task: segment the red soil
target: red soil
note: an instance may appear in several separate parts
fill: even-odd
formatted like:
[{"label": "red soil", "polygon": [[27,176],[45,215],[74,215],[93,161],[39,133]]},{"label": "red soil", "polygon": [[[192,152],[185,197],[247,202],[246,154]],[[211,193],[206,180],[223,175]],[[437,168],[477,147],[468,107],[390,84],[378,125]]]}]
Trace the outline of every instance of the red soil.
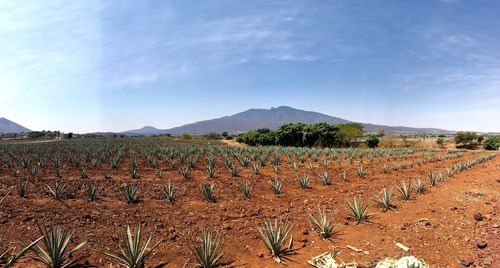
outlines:
[{"label": "red soil", "polygon": [[[112,179],[103,179],[100,171],[89,171],[89,176],[98,186],[99,202],[85,201],[85,181],[80,179],[78,171],[71,166],[64,168],[63,176],[69,187],[68,198],[62,202],[49,199],[46,183],[54,182],[52,163],[47,163],[39,178],[28,190],[28,198],[22,200],[14,190],[0,207],[0,230],[8,243],[0,245],[0,252],[19,243],[25,244],[39,235],[37,225],[53,223],[76,227],[75,241],[88,241],[88,247],[74,255],[80,264],[88,264],[99,267],[118,267],[96,250],[107,249],[115,250],[125,224],[142,224],[146,235],[156,230],[155,240],[165,239],[147,265],[166,267],[195,267],[194,258],[190,250],[190,234],[199,235],[201,229],[209,225],[225,233],[224,260],[233,261],[232,265],[239,267],[283,267],[269,257],[256,228],[266,218],[287,218],[294,224],[293,233],[297,254],[290,256],[286,264],[290,267],[307,267],[306,261],[312,257],[328,251],[340,250],[339,258],[346,262],[354,261],[367,265],[386,256],[394,257],[413,255],[424,260],[432,267],[462,267],[457,261],[463,256],[470,256],[476,265],[498,265],[500,261],[498,233],[499,209],[500,156],[476,166],[430,188],[426,193],[406,202],[394,191],[398,212],[381,212],[372,202],[370,223],[358,225],[348,218],[346,200],[361,192],[367,198],[377,194],[383,186],[391,187],[402,179],[421,179],[428,185],[427,171],[442,171],[451,164],[468,159],[474,159],[483,154],[466,153],[462,158],[416,165],[416,158],[410,157],[405,161],[413,161],[414,167],[381,173],[381,167],[385,164],[391,169],[392,163],[384,159],[369,162],[365,159],[364,167],[369,173],[364,179],[356,177],[357,161],[351,167],[344,161],[340,168],[330,159],[329,173],[332,177],[332,186],[320,185],[317,174],[323,171],[318,162],[314,174],[304,164],[296,174],[283,158],[279,176],[283,183],[283,194],[273,195],[267,181],[275,176],[271,164],[262,167],[260,176],[256,179],[249,168],[240,167],[240,177],[232,178],[218,156],[218,170],[216,179],[208,179],[204,167],[206,159],[202,158],[187,180],[181,178],[177,170],[168,169],[161,180],[155,177],[155,171],[142,161],[139,171],[140,179],[132,180],[128,174],[128,159],[121,164],[121,170],[111,172]],[[306,217],[306,209],[316,209],[319,205],[332,209],[338,234],[330,241],[322,241]],[[124,182],[137,182],[143,200],[137,204],[126,204],[118,188]],[[177,204],[170,204],[163,202],[160,187],[170,179],[179,187]],[[216,184],[215,193],[221,199],[214,204],[203,201],[200,187],[202,181]],[[244,179],[255,183],[251,200],[243,200],[237,184]],[[2,193],[17,183],[4,168],[0,168],[0,188]],[[297,175],[303,173],[311,175],[312,189],[303,190],[298,186]],[[27,257],[15,267],[43,267],[42,263]],[[398,241],[412,249],[407,254],[394,245]],[[348,171],[350,182],[341,182],[340,177],[344,169]],[[489,245],[484,249],[477,249],[476,240],[485,240]],[[473,218],[477,211],[486,218],[480,222]],[[360,253],[347,249],[347,244],[362,249]],[[447,155],[444,151],[438,155]]]}]

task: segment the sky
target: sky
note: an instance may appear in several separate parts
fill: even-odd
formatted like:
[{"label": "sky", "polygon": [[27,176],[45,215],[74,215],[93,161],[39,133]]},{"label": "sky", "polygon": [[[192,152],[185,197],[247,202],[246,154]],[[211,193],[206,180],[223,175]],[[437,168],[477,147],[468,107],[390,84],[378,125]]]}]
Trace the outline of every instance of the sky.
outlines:
[{"label": "sky", "polygon": [[0,115],[34,130],[60,130],[66,132],[124,131],[148,125],[164,129],[198,121],[234,114],[252,108],[267,108],[285,105],[300,109],[319,112],[353,121],[379,124],[442,128],[452,130],[500,131],[500,1],[473,0],[355,1],[316,1],[312,0],[260,1],[213,0],[149,1],[46,0],[42,1],[0,0]]}]

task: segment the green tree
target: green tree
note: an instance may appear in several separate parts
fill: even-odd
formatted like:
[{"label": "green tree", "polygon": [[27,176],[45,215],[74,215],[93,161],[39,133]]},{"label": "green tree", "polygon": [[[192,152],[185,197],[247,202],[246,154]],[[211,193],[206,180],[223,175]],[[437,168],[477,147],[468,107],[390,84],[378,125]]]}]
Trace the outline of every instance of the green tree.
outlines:
[{"label": "green tree", "polygon": [[300,123],[291,123],[280,126],[276,131],[275,130],[277,144],[283,146],[295,146],[299,147],[304,145],[303,140],[303,129],[305,125],[306,124]]},{"label": "green tree", "polygon": [[37,131],[33,131],[28,133],[28,138],[31,139],[37,139],[45,136],[45,133],[43,132]]},{"label": "green tree", "polygon": [[468,148],[472,148],[474,144],[475,141],[477,140],[478,136],[476,133],[472,132],[457,132],[454,138],[455,143],[459,146],[467,147]]},{"label": "green tree", "polygon": [[338,134],[339,140],[342,145],[347,146],[351,146],[353,142],[357,139],[362,137],[363,133],[363,125],[358,123],[350,123],[348,124],[343,124],[335,125],[339,128]]}]

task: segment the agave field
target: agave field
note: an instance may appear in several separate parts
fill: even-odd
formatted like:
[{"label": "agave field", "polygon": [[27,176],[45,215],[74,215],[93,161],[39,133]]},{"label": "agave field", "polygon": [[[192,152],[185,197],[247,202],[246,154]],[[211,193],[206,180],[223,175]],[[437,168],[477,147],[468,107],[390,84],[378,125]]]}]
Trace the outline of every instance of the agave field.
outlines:
[{"label": "agave field", "polygon": [[[486,194],[498,184],[498,157],[492,152],[425,148],[357,149],[271,147],[234,147],[210,144],[184,144],[158,139],[124,138],[120,139],[89,139],[27,144],[0,143],[0,252],[2,265],[16,267],[67,267],[74,265],[89,267],[218,267],[225,266],[248,267],[308,267],[307,260],[326,252],[337,252],[338,259],[368,267],[386,256],[402,256],[409,253],[394,245],[400,242],[433,267],[455,267],[462,254],[475,254],[475,234],[463,234],[476,229],[473,215],[466,214],[492,200]],[[450,252],[445,257],[440,251]]]}]

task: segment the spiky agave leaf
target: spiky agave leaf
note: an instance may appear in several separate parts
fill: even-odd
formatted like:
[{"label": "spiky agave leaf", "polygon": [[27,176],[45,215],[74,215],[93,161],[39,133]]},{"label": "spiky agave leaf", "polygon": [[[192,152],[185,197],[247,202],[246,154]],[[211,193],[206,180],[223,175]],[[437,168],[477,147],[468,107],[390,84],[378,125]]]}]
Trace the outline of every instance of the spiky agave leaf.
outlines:
[{"label": "spiky agave leaf", "polygon": [[251,183],[247,181],[243,182],[242,181],[239,185],[239,189],[242,194],[244,199],[250,199],[250,194],[253,187]]},{"label": "spiky agave leaf", "polygon": [[400,193],[403,200],[407,201],[411,199],[412,185],[411,180],[408,181],[408,183],[405,183],[404,179],[401,183],[401,185],[397,185],[397,187]]},{"label": "spiky agave leaf", "polygon": [[334,232],[333,231],[333,218],[331,214],[324,208],[322,209],[318,207],[318,216],[317,218],[313,216],[311,212],[307,211],[307,215],[309,219],[313,225],[315,229],[317,229],[323,239],[327,239],[333,236]]},{"label": "spiky agave leaf", "polygon": [[192,246],[191,250],[195,256],[196,260],[200,267],[206,268],[210,268],[219,267],[222,265],[222,258],[224,254],[221,250],[223,239],[223,235],[217,234],[211,229],[204,229],[202,233],[201,241],[196,239],[193,237],[191,238]]},{"label": "spiky agave leaf", "polygon": [[63,183],[60,183],[57,181],[56,180],[53,186],[51,186],[47,184],[49,191],[52,195],[55,200],[62,200],[62,198],[68,187],[67,185]]},{"label": "spiky agave leaf", "polygon": [[258,227],[261,239],[270,252],[271,256],[273,256],[277,262],[282,262],[282,257],[292,252],[293,250],[293,237],[290,237],[289,244],[287,248],[285,245],[286,241],[293,226],[292,223],[275,220],[274,223],[270,220],[266,220],[263,227]]},{"label": "spiky agave leaf", "polygon": [[11,266],[25,255],[27,251],[31,250],[43,237],[40,237],[32,242],[32,243],[22,249],[18,252],[13,255],[8,259],[4,261],[3,262],[5,255],[12,249],[7,250],[7,251],[0,255],[0,260],[2,260],[0,263],[0,264],[4,265],[1,267],[7,268],[11,267]]},{"label": "spiky agave leaf", "polygon": [[1,205],[10,194],[12,190],[8,191],[10,192],[6,192],[8,193],[4,195],[4,196],[0,198],[0,203]]},{"label": "spiky agave leaf", "polygon": [[367,212],[372,200],[371,200],[366,204],[364,204],[362,196],[359,197],[359,200],[355,195],[353,198],[353,202],[347,201],[349,210],[348,210],[351,215],[357,222],[357,224],[368,221],[368,216],[369,216]]},{"label": "spiky agave leaf", "polygon": [[384,212],[388,210],[397,211],[393,208],[395,208],[394,204],[392,202],[392,194],[393,190],[392,189],[388,190],[384,187],[384,189],[383,187],[379,196],[376,196],[378,204],[381,206]]},{"label": "spiky agave leaf", "polygon": [[54,228],[51,224],[47,229],[38,228],[43,236],[41,240],[43,247],[39,242],[33,250],[36,256],[49,268],[64,268],[72,265],[75,261],[68,261],[71,254],[82,248],[87,243],[85,242],[80,243],[70,250],[67,249],[72,240],[75,230],[76,229],[71,229],[63,230],[59,225]]},{"label": "spiky agave leaf", "polygon": [[148,247],[154,237],[151,233],[142,246],[140,246],[141,238],[141,228],[140,224],[136,227],[134,234],[131,230],[129,225],[126,226],[126,230],[123,239],[125,242],[125,249],[120,247],[118,252],[103,251],[102,253],[111,258],[117,261],[119,265],[123,266],[127,268],[143,268],[147,260],[156,249],[163,241],[161,240],[154,244],[148,251]]}]

